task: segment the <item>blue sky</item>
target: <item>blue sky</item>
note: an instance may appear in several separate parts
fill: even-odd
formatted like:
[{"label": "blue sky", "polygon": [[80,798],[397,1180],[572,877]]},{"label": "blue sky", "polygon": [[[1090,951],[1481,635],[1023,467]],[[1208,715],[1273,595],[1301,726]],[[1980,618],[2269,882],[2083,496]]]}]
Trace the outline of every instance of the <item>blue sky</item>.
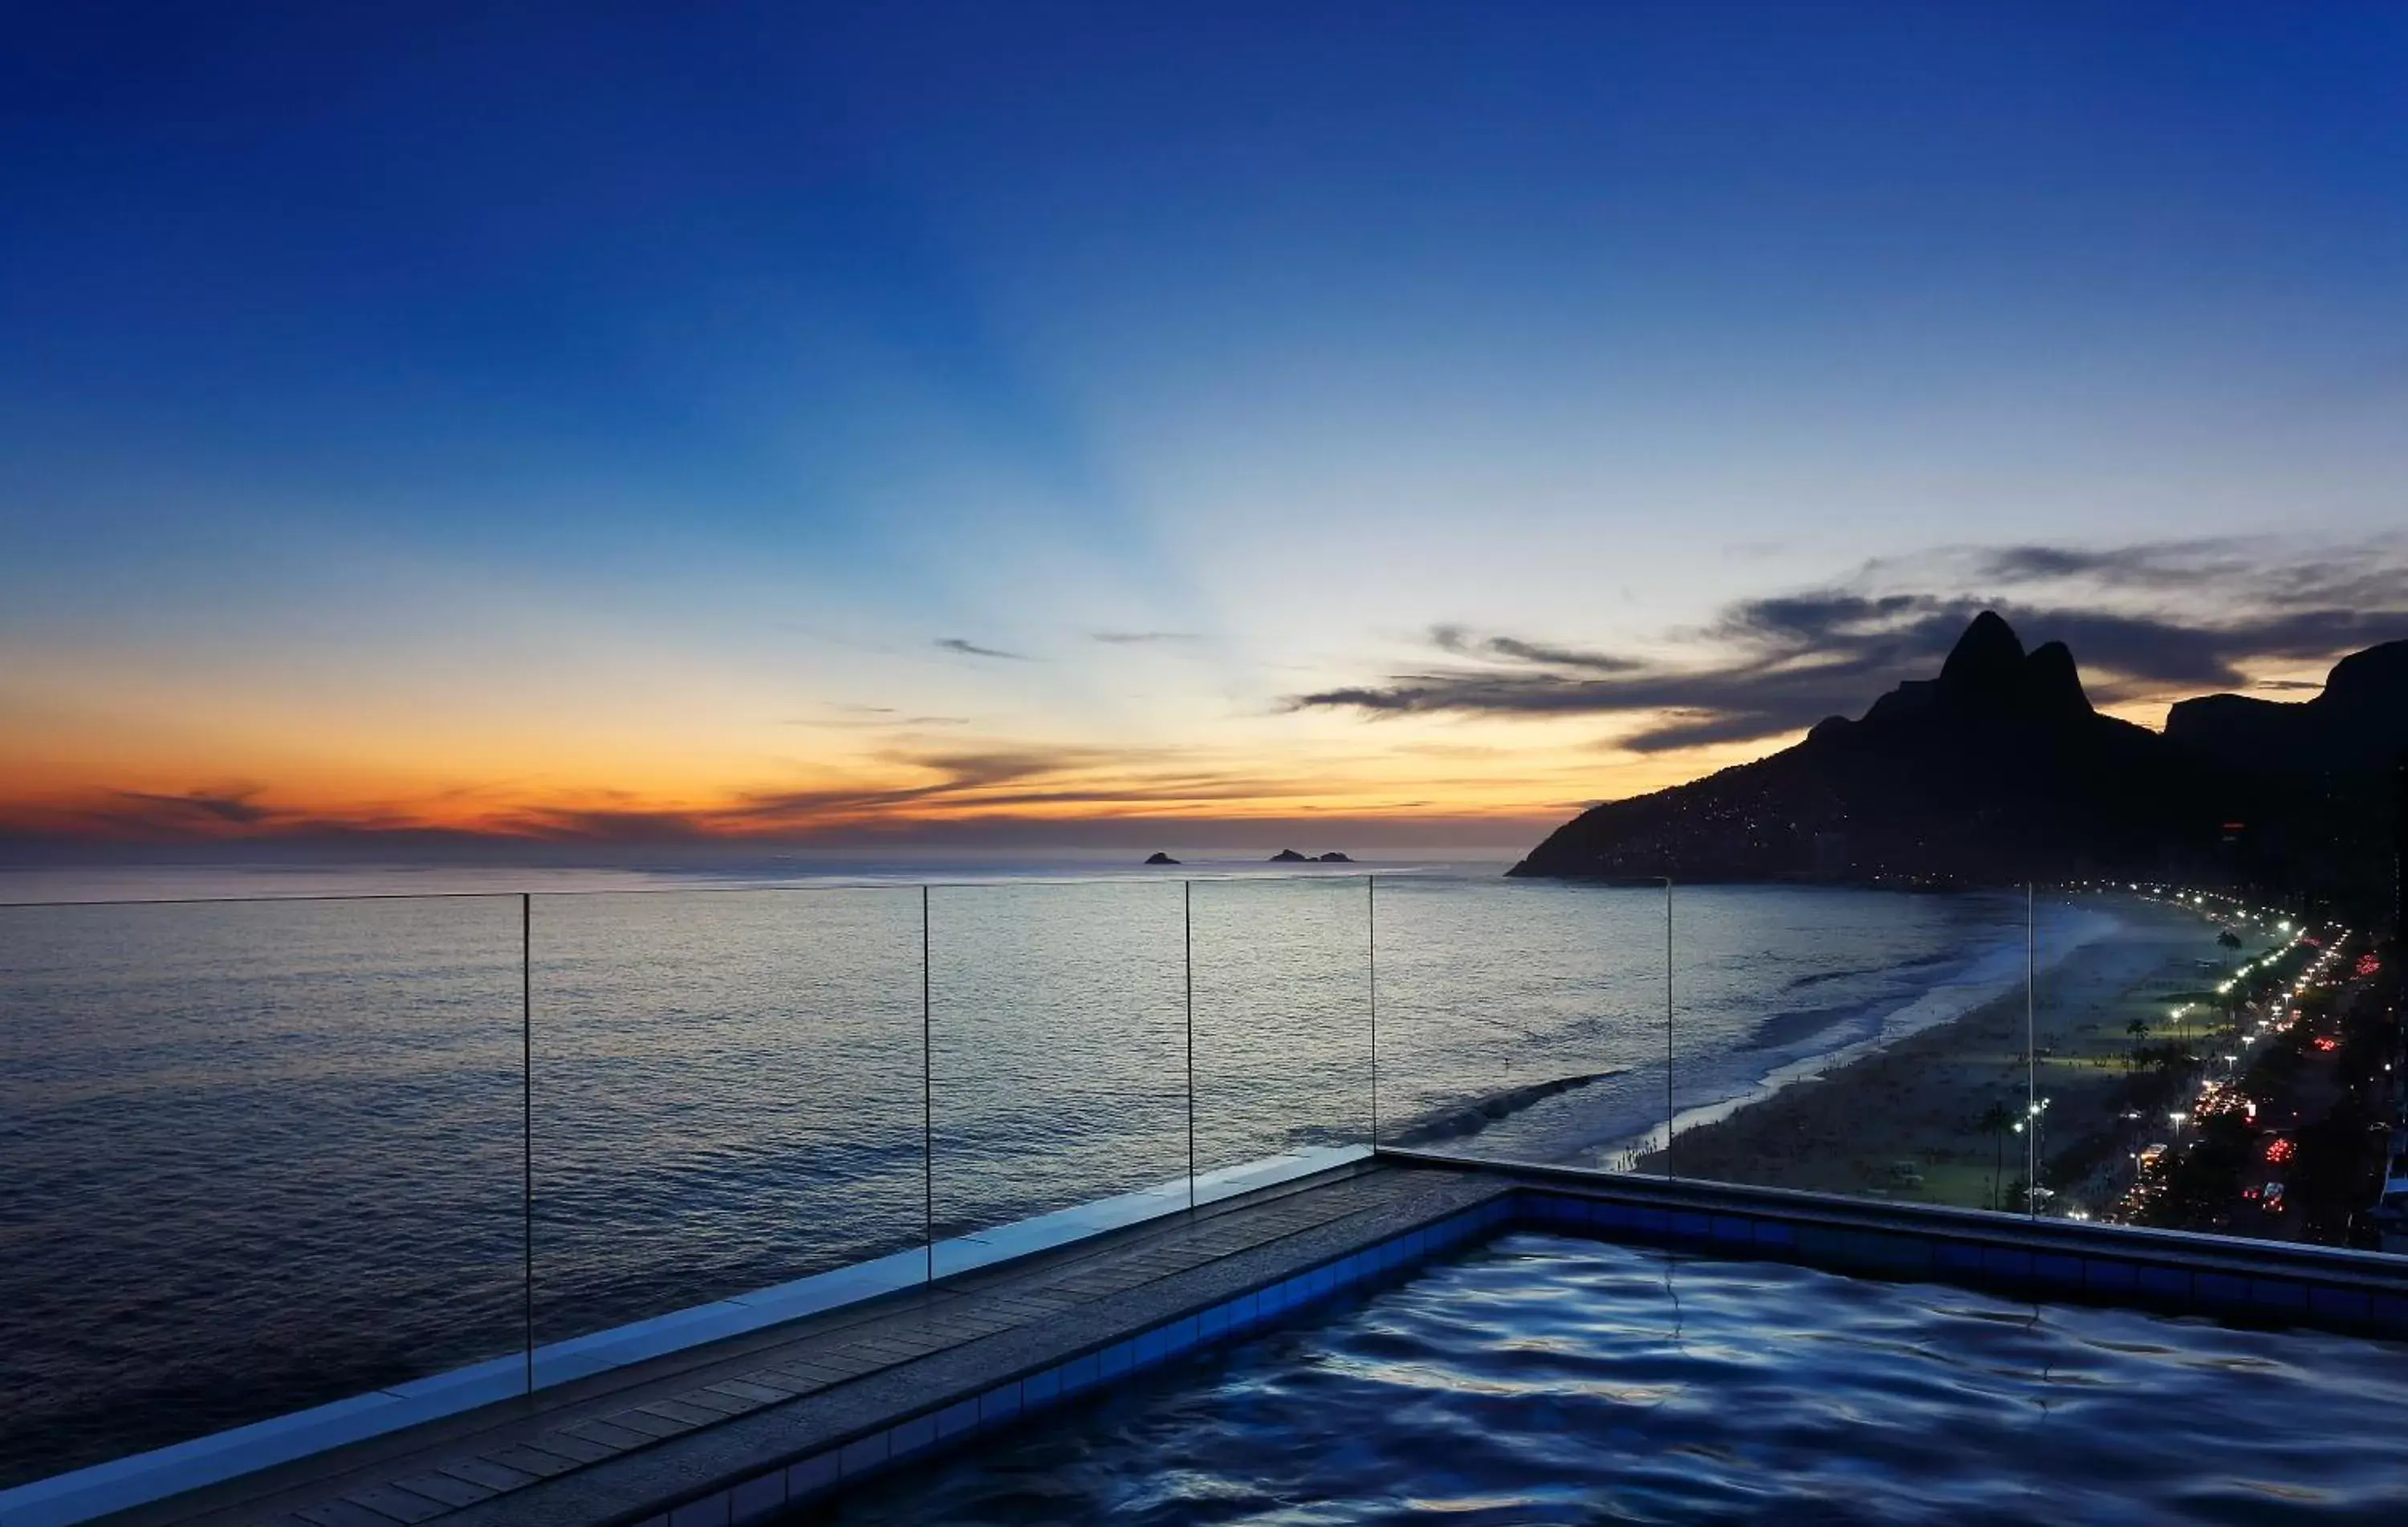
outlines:
[{"label": "blue sky", "polygon": [[[0,791],[55,827],[104,800],[195,800],[135,813],[129,830],[318,822],[708,830],[766,811],[781,831],[889,817],[1342,815],[1526,822],[1762,751],[1802,722],[1784,712],[1704,727],[1713,747],[1665,748],[1663,690],[1569,713],[1387,715],[1297,700],[1504,657],[1483,640],[1548,642],[1701,676],[1696,711],[1726,713],[1715,680],[1762,655],[1762,599],[1841,593],[2007,604],[2033,639],[2127,620],[2100,693],[2142,713],[2213,682],[2298,681],[2351,643],[2408,632],[2397,528],[2408,516],[2408,14],[2394,7],[1365,6],[460,8],[94,5],[21,15],[0,95],[0,720],[29,742]],[[1939,639],[1934,621],[1883,636],[1868,683],[1913,671]],[[2069,576],[1994,553],[2034,546],[2116,554]]]}]

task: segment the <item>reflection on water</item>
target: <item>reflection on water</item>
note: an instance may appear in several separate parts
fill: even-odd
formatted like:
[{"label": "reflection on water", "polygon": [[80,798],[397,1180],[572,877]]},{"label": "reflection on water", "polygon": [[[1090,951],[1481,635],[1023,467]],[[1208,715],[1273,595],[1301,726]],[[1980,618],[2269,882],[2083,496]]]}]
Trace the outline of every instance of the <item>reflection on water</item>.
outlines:
[{"label": "reflection on water", "polygon": [[1465,1261],[1435,1270],[1320,1330],[1275,1336],[1167,1374],[949,1467],[931,1486],[896,1482],[840,1507],[846,1523],[1230,1522],[1956,1522],[2064,1524],[2180,1520],[2395,1523],[2408,1518],[2408,1347],[2316,1333],[2251,1332],[2120,1311],[2014,1304],[1948,1288],[1861,1281],[1787,1265],[1681,1260],[1664,1252],[1520,1233]]},{"label": "reflection on water", "polygon": [[[1189,1163],[1188,939],[1193,939],[1195,1162],[1205,1171],[1297,1147],[1364,1141],[1370,1131],[1372,979],[1366,881],[1355,876],[938,886],[913,886],[536,896],[529,1032],[522,1034],[520,905],[513,896],[0,909],[0,1486],[521,1349],[526,1337],[524,1187],[533,1179],[534,1338],[548,1343],[918,1244],[931,1206],[939,1234],[979,1229],[1181,1177]],[[1455,1115],[1479,1131],[1448,1144],[1525,1158],[1572,1159],[1659,1120],[1665,1094],[1663,902],[1659,892],[1435,874],[1383,877],[1379,887],[1379,1112],[1388,1133]],[[1684,1105],[1731,1095],[1797,1055],[1877,1033],[1906,1007],[1971,999],[2022,941],[2018,899],[1731,887],[1682,892],[1678,1095]]]}]

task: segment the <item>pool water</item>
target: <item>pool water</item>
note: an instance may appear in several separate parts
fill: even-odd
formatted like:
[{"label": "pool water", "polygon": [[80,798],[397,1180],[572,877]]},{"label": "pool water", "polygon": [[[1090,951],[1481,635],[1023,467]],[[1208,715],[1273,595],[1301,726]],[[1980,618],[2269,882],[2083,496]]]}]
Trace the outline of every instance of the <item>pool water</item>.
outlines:
[{"label": "pool water", "polygon": [[1777,1521],[1999,1523],[2408,1521],[2408,1346],[2313,1333],[2253,1331],[2113,1309],[2021,1304],[1946,1287],[1870,1282],[1784,1264],[1717,1260],[1520,1232],[1382,1294],[1322,1328],[1280,1333],[1160,1375],[994,1448],[873,1488],[836,1508],[841,1522],[1447,1523]]}]

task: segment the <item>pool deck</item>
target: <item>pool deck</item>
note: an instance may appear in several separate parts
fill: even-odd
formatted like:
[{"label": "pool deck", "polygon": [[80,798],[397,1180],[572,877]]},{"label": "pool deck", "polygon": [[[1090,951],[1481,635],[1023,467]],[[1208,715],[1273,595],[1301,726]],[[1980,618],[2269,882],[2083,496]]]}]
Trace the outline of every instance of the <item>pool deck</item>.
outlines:
[{"label": "pool deck", "polygon": [[1488,1164],[1386,1150],[1376,1158],[939,1279],[936,1283],[657,1358],[332,1450],[107,1518],[113,1523],[376,1527],[438,1521],[445,1527],[701,1527],[765,1520],[1127,1376],[1284,1321],[1304,1305],[1387,1279],[1514,1225],[1651,1243],[1707,1256],[1775,1258],[1878,1276],[1968,1283],[2048,1299],[2137,1304],[2179,1312],[2408,1338],[2408,1261],[2362,1254],[1568,1169]]},{"label": "pool deck", "polygon": [[[313,1527],[381,1527],[439,1520],[447,1527],[642,1521],[666,1506],[784,1465],[1121,1341],[1225,1297],[1512,1191],[1511,1183],[1469,1171],[1362,1164],[1073,1244],[999,1267],[962,1274],[929,1287],[640,1364],[307,1459],[106,1519],[122,1524],[311,1523]],[[729,1520],[709,1506],[677,1520]]]}]

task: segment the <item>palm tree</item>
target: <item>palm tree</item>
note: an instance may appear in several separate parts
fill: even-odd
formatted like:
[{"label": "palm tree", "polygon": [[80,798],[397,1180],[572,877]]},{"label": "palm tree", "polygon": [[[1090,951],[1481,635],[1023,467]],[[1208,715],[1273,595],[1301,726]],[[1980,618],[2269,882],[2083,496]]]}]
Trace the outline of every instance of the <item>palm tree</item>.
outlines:
[{"label": "palm tree", "polygon": [[2016,1121],[2017,1115],[2005,1102],[1993,1102],[1980,1117],[1977,1128],[1993,1135],[1995,1144],[1994,1169],[1989,1188],[1989,1207],[1995,1211],[1999,1206],[1999,1186],[2003,1169],[2004,1139]]},{"label": "palm tree", "polygon": [[[2132,1056],[2137,1056],[2139,1046],[2149,1038],[2150,1030],[2145,1020],[2137,1016],[2127,1022],[2126,1032],[2133,1039]],[[2127,1058],[2127,1071],[2130,1070],[2135,1062],[2131,1057]]]}]

